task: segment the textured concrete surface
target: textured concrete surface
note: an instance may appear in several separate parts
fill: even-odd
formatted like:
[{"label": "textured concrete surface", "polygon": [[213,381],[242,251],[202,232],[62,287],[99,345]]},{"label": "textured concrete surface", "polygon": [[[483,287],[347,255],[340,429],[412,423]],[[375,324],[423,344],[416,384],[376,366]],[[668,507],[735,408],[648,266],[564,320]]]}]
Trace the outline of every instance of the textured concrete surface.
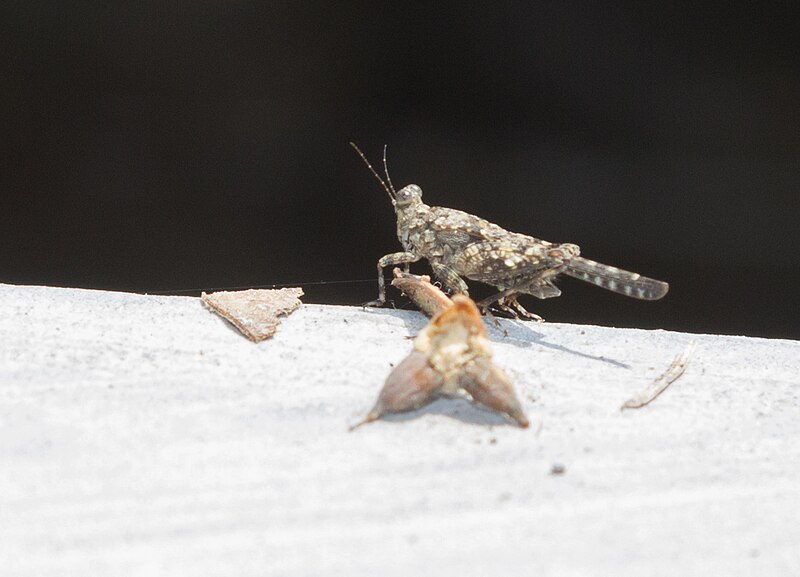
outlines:
[{"label": "textured concrete surface", "polygon": [[[82,290],[0,285],[0,575],[89,575],[665,575],[800,575],[800,342],[551,324],[536,325],[502,321],[508,335],[490,328],[496,358],[514,382],[532,426],[524,431],[462,399],[439,400],[425,410],[347,431],[372,405],[390,368],[409,352],[409,340],[427,321],[416,312],[305,305],[282,322],[274,339],[257,344],[247,341],[194,298],[149,296]],[[698,345],[686,373],[649,407],[620,413],[619,406],[660,374],[692,338]]]}]

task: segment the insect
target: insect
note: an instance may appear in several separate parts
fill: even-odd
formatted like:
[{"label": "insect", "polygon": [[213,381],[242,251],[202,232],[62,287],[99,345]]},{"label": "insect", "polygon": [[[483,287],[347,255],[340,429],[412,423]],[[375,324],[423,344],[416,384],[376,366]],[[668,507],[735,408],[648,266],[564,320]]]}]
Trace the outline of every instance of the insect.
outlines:
[{"label": "insect", "polygon": [[557,244],[507,230],[486,220],[459,210],[428,205],[423,202],[421,187],[412,183],[396,192],[388,173],[385,146],[383,159],[386,182],[378,174],[358,147],[351,142],[352,146],[387,192],[397,217],[397,236],[405,251],[387,254],[378,260],[378,299],[366,304],[379,307],[386,301],[383,269],[388,266],[405,265],[427,258],[435,277],[455,293],[468,294],[468,286],[462,277],[494,286],[500,291],[479,302],[478,306],[484,311],[493,305],[513,318],[542,319],[528,311],[517,301],[519,294],[529,294],[541,299],[560,296],[561,292],[554,284],[555,277],[562,273],[629,297],[645,300],[657,300],[666,295],[669,287],[667,283],[581,257],[579,246],[569,243]]}]

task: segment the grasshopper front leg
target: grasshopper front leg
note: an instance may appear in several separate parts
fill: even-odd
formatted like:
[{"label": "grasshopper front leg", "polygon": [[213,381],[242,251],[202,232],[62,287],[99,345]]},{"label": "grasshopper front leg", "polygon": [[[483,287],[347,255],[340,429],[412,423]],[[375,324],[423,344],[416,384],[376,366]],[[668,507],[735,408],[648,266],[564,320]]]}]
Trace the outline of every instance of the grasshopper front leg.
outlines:
[{"label": "grasshopper front leg", "polygon": [[400,264],[404,264],[407,270],[409,263],[420,261],[421,257],[409,252],[398,252],[385,255],[377,262],[379,296],[377,300],[367,302],[364,306],[376,307],[383,306],[386,300],[385,289],[385,283],[383,269],[388,266],[395,266]]}]

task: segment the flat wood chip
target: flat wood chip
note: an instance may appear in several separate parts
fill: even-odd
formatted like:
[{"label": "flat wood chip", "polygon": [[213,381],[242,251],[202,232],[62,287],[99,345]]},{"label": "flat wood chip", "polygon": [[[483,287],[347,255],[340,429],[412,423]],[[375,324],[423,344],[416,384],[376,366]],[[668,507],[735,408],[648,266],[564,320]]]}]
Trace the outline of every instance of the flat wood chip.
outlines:
[{"label": "flat wood chip", "polygon": [[201,298],[212,310],[227,320],[248,338],[256,343],[273,336],[280,322],[278,317],[282,315],[288,315],[301,305],[300,297],[304,294],[302,288],[297,288],[283,288],[278,290],[256,289],[240,291],[222,291],[211,293],[202,293]]}]

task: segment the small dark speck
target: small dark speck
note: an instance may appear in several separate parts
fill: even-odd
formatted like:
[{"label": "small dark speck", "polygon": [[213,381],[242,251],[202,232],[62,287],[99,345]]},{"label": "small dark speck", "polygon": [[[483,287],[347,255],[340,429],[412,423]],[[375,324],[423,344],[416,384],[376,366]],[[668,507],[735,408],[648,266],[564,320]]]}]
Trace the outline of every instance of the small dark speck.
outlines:
[{"label": "small dark speck", "polygon": [[343,321],[345,324],[349,324],[348,320],[346,319],[347,318],[343,319]]},{"label": "small dark speck", "polygon": [[490,437],[489,443],[493,445],[496,444],[497,444],[497,439],[493,437],[491,439]]},{"label": "small dark speck", "polygon": [[565,473],[566,469],[565,465],[561,463],[553,463],[551,467],[550,474],[555,476],[559,475],[563,475]]}]

